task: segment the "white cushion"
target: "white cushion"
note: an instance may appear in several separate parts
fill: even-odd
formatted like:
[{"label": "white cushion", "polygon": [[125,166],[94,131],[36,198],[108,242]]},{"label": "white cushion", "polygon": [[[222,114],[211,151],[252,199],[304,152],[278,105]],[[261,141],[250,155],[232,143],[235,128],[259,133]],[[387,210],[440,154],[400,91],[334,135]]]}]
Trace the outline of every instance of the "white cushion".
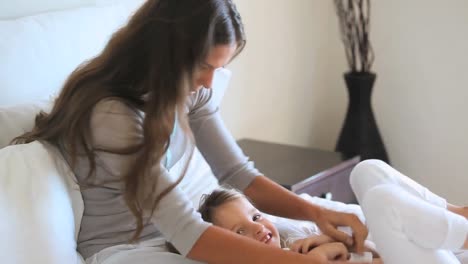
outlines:
[{"label": "white cushion", "polygon": [[62,11],[46,13],[38,15],[9,20],[0,20],[0,105],[12,105],[31,102],[40,99],[47,99],[61,88],[65,80],[78,65],[98,54],[103,48],[111,35],[128,20],[129,15],[141,4],[142,0],[132,0],[130,1],[118,1],[118,4],[107,5],[103,4],[93,7],[86,7]]},{"label": "white cushion", "polygon": [[55,148],[35,141],[29,144],[9,146],[0,150],[0,258],[2,263],[14,263],[18,264],[41,263],[55,264],[72,263],[82,263],[81,257],[76,251],[76,240],[83,211],[83,204],[80,191],[75,178],[68,166]]},{"label": "white cushion", "polygon": [[32,130],[34,123],[35,116],[41,111],[49,112],[52,106],[52,102],[48,100],[39,100],[35,103],[17,105],[9,107],[0,107],[0,125],[1,129],[0,138],[0,149],[10,144],[11,140],[12,140],[16,137]]},{"label": "white cushion", "polygon": [[34,117],[42,109],[48,111],[50,107],[49,99],[61,88],[65,79],[79,64],[99,53],[112,33],[127,20],[129,15],[141,4],[141,0],[117,0],[96,6],[48,13],[16,19],[0,21],[0,106],[16,106],[0,108],[0,208],[0,258],[2,263],[81,263],[82,259],[76,252],[76,240],[83,210],[83,202],[74,176],[55,148],[45,146],[37,142],[24,145],[4,147],[15,137],[32,129]]}]

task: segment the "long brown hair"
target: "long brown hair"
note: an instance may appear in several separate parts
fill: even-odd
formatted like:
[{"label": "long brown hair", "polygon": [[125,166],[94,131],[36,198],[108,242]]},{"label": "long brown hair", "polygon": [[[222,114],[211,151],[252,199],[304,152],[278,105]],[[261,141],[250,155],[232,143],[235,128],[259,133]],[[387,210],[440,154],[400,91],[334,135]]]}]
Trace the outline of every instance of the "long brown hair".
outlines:
[{"label": "long brown hair", "polygon": [[[185,170],[176,182],[157,197],[140,197],[149,184],[153,184],[151,189],[155,190],[158,174],[148,182],[151,166],[159,163],[167,150],[177,111],[179,117],[183,117],[183,106],[199,65],[205,60],[208,53],[215,45],[233,44],[237,45],[237,55],[245,46],[245,38],[241,19],[232,0],[148,0],[139,8],[126,25],[114,34],[102,52],[96,57],[81,65],[70,75],[49,114],[42,112],[36,116],[35,125],[32,131],[16,138],[13,142],[19,144],[39,140],[47,141],[65,148],[70,158],[72,168],[76,166],[77,157],[82,153],[86,155],[90,165],[88,178],[96,172],[96,151],[104,151],[121,154],[138,153],[136,160],[122,178],[124,185],[124,197],[129,208],[136,217],[137,227],[133,240],[138,239],[143,227],[143,214],[148,208],[153,213],[159,201],[178,184],[185,174]],[[136,145],[117,149],[97,149],[92,146],[90,138],[90,119],[93,108],[100,101],[108,97],[118,98],[132,108],[142,110],[145,114],[143,125],[143,141]],[[188,137],[193,139],[186,118],[181,118],[180,123]]]}]

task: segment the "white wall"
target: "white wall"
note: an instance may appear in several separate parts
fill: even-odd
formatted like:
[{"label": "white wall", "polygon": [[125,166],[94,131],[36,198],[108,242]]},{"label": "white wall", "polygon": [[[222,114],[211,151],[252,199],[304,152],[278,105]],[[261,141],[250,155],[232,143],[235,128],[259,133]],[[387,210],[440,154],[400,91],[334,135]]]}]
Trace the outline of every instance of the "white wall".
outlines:
[{"label": "white wall", "polygon": [[246,49],[230,68],[235,72],[231,86],[226,95],[222,110],[227,124],[238,138],[246,137],[257,138],[273,141],[332,149],[339,130],[346,106],[346,94],[341,77],[342,70],[334,71],[335,65],[333,58],[340,43],[336,34],[330,34],[330,18],[334,11],[328,1],[296,0],[292,1],[274,0],[237,0],[238,6],[244,20],[248,40]]},{"label": "white wall", "polygon": [[374,103],[393,164],[417,180],[424,183],[435,191],[457,202],[466,204],[468,200],[468,169],[464,166],[468,161],[468,121],[466,117],[468,110],[468,29],[468,1],[462,0],[441,1],[433,0],[394,0],[390,1],[376,1],[373,19],[373,38],[377,54],[375,71],[379,73]]},{"label": "white wall", "polygon": [[85,5],[92,4],[100,0],[35,0],[0,0],[0,19],[11,18],[49,11],[53,10],[57,10],[76,7]]},{"label": "white wall", "polygon": [[[373,1],[372,29],[371,34],[376,56],[374,69],[378,76],[373,95],[373,104],[377,121],[393,166],[452,201],[467,204],[468,169],[463,167],[468,160],[468,122],[465,116],[468,111],[468,54],[468,1],[462,0],[443,1],[431,0],[388,0],[384,1]],[[347,97],[341,74],[347,69],[343,49],[338,34],[337,21],[331,1],[307,0],[282,1],[278,0],[237,0],[246,25],[249,42],[244,54],[231,66],[235,72],[234,79],[222,109],[228,125],[237,137],[248,137],[333,150],[346,111]]]},{"label": "white wall", "polygon": [[[468,2],[464,0],[439,1],[435,0],[389,0],[385,1],[374,1],[371,34],[376,53],[375,71],[378,75],[373,97],[375,115],[393,165],[405,173],[455,202],[467,203],[468,172],[463,166],[468,160],[468,123],[464,115],[468,110],[468,56],[466,50],[468,46]],[[340,41],[332,1],[314,0],[236,0],[244,20],[248,37],[248,44],[244,52],[231,66],[234,74],[231,86],[227,93],[222,110],[226,123],[237,138],[248,137],[333,150],[342,123],[347,105],[347,96],[341,74],[346,70],[343,48]],[[12,1],[0,0],[0,17],[12,17],[39,11],[62,9],[104,0],[50,0],[38,1],[24,0]]]}]

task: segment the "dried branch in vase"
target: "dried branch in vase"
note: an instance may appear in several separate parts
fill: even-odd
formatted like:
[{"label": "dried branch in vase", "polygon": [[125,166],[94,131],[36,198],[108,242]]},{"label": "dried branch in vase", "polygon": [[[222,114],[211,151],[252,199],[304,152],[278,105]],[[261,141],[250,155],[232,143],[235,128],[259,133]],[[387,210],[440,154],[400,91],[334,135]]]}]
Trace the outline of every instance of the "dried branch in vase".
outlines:
[{"label": "dried branch in vase", "polygon": [[374,59],[374,53],[369,39],[370,23],[370,0],[334,0],[336,12],[339,19],[339,25],[341,37],[344,45],[348,64],[351,72],[370,72]]}]

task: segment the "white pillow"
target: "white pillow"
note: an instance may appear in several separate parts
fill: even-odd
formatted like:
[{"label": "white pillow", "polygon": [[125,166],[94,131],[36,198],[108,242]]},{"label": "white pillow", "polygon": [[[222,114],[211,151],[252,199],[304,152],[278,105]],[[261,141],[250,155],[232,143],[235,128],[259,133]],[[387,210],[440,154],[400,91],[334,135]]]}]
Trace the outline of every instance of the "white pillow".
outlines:
[{"label": "white pillow", "polygon": [[9,146],[0,150],[0,258],[2,263],[14,263],[18,264],[41,263],[55,264],[72,263],[82,263],[82,258],[76,251],[76,240],[83,211],[83,201],[75,177],[56,148],[35,141],[29,144]]},{"label": "white pillow", "polygon": [[33,103],[29,104],[25,104],[8,107],[0,107],[0,125],[1,129],[0,138],[0,149],[10,144],[11,140],[18,136],[23,134],[23,133],[31,131],[34,125],[34,121],[35,117],[41,110],[46,112],[50,111],[52,106],[52,102],[48,100],[43,100]]},{"label": "white pillow", "polygon": [[143,0],[128,0],[122,1],[115,0],[101,3],[97,6],[85,7],[47,13],[7,20],[0,20],[0,106],[24,103],[39,99],[46,99],[57,93],[63,85],[64,81],[78,65],[95,56],[102,50],[111,35],[128,20],[130,14],[141,4]]}]

